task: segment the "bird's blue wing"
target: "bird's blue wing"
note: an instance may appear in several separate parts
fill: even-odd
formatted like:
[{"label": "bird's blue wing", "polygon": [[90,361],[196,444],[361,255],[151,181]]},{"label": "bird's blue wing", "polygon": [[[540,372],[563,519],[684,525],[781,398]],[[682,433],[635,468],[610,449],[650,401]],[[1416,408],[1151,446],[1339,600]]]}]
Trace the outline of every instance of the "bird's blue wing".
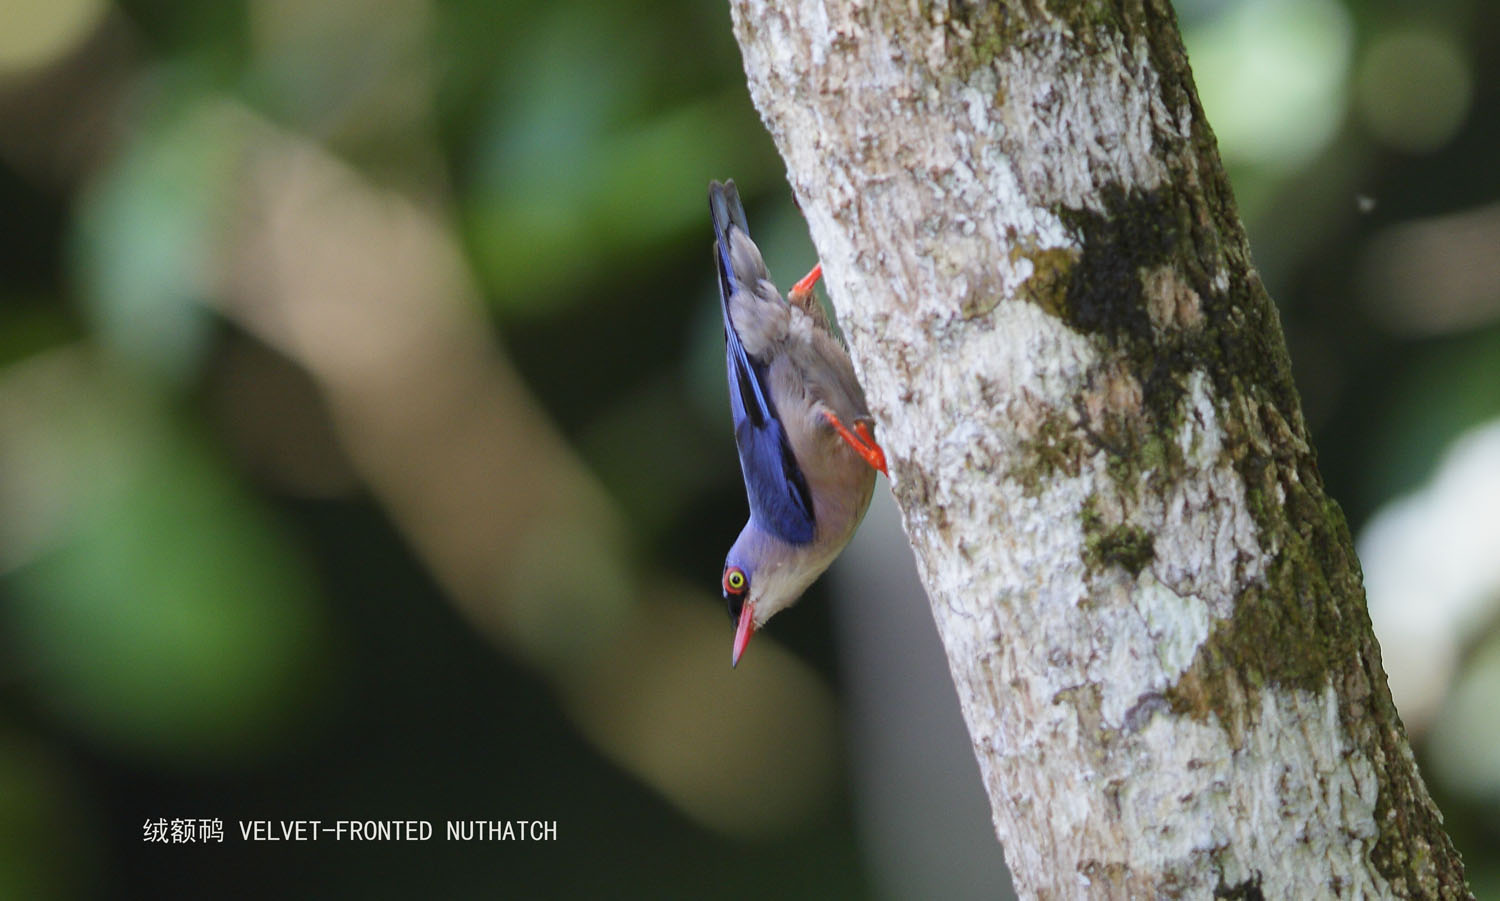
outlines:
[{"label": "bird's blue wing", "polygon": [[731,319],[729,302],[739,286],[730,255],[729,231],[732,226],[748,234],[744,213],[733,181],[723,185],[713,182],[710,189],[710,204],[716,239],[716,253],[726,344],[726,358],[732,414],[738,451],[752,517],[767,531],[792,544],[804,544],[813,540],[815,522],[812,502],[804,474],[798,464],[767,385],[768,363],[747,353]]}]

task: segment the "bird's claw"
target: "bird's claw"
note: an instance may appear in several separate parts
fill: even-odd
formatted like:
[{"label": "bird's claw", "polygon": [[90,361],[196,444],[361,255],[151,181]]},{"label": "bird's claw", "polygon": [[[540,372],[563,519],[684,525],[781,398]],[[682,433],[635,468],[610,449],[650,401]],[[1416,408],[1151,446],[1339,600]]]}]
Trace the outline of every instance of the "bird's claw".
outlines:
[{"label": "bird's claw", "polygon": [[809,273],[793,285],[788,294],[788,299],[798,306],[806,306],[815,285],[822,276],[821,263],[815,265]]},{"label": "bird's claw", "polygon": [[863,420],[856,421],[852,432],[830,411],[824,411],[824,417],[848,445],[874,469],[889,477],[885,456],[882,449],[874,440],[867,423]]}]

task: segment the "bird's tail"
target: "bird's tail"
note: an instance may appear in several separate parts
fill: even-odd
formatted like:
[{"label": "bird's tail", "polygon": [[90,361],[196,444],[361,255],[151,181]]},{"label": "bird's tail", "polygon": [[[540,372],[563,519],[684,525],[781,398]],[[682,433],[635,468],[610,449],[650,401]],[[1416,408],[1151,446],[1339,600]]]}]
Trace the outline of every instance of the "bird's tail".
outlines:
[{"label": "bird's tail", "polygon": [[720,278],[721,295],[725,302],[739,287],[740,276],[736,272],[732,256],[731,225],[749,238],[748,226],[744,210],[734,181],[730,179],[723,183],[711,181],[709,193],[710,207],[716,244],[715,248]]},{"label": "bird's tail", "polygon": [[709,188],[710,205],[715,235],[721,243],[727,243],[726,239],[728,227],[732,224],[748,235],[748,227],[743,207],[734,181],[730,179],[723,183],[712,181]]}]

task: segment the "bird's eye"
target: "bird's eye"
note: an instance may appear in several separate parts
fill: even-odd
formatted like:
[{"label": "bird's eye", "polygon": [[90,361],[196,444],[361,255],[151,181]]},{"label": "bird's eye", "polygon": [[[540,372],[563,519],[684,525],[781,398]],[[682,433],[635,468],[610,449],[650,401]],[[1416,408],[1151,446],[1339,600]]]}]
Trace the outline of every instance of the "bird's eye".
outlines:
[{"label": "bird's eye", "polygon": [[743,571],[737,567],[729,567],[724,574],[723,584],[726,592],[733,593],[740,593],[744,591],[747,585],[747,579]]}]

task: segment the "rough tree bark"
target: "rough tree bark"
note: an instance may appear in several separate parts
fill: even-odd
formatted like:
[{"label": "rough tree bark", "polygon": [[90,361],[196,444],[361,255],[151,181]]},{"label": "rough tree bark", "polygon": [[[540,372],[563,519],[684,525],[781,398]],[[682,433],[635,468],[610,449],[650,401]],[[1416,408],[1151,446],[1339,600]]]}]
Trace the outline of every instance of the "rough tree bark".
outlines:
[{"label": "rough tree bark", "polygon": [[1467,897],[1462,866],[1420,777],[1389,693],[1364,603],[1360,571],[1342,513],[1325,493],[1295,392],[1277,314],[1255,271],[1211,131],[1199,105],[1172,11],[1166,0],[980,3],[879,0],[730,0],[753,98],[785,159],[891,461],[892,485],[927,588],[1017,888],[1029,897]]}]

